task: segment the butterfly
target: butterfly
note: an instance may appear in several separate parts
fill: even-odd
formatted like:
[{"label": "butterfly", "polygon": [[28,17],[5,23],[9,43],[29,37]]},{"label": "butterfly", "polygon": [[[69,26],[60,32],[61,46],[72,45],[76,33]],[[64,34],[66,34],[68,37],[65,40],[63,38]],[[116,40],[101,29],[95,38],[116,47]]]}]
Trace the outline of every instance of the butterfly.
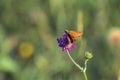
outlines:
[{"label": "butterfly", "polygon": [[76,39],[82,35],[82,32],[78,32],[70,30],[65,30],[65,32],[68,36],[68,38],[67,38],[69,43],[74,43],[72,42],[76,41]]}]

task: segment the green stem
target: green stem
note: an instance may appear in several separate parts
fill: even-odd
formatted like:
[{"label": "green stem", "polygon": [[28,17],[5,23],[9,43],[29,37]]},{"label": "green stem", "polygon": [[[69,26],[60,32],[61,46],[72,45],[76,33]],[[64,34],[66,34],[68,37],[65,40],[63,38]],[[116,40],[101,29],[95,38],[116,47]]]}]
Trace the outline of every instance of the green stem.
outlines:
[{"label": "green stem", "polygon": [[85,80],[88,80],[86,73],[87,67],[87,63],[89,59],[86,59],[85,62],[85,67],[83,71],[84,77],[85,75]]},{"label": "green stem", "polygon": [[87,63],[89,59],[86,59],[85,61],[85,65],[84,72],[86,72],[87,68]]},{"label": "green stem", "polygon": [[68,55],[71,61],[82,71],[83,71],[83,68],[74,61],[70,54],[68,50],[67,51]]},{"label": "green stem", "polygon": [[67,49],[67,53],[71,61],[83,72],[85,79],[86,80],[88,80],[86,73],[87,67],[87,63],[89,59],[86,59],[85,62],[85,67],[83,68],[74,61],[70,54],[68,50]]},{"label": "green stem", "polygon": [[87,72],[83,72],[85,79],[86,80],[88,80],[86,73]]}]

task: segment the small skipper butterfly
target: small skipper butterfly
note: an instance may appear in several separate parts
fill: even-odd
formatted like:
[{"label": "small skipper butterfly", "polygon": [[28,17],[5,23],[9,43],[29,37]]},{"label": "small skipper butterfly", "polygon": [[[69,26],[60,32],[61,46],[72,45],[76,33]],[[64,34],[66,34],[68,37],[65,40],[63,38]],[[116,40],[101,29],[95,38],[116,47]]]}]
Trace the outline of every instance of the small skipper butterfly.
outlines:
[{"label": "small skipper butterfly", "polygon": [[65,30],[65,32],[68,36],[68,39],[69,43],[74,43],[72,42],[76,41],[76,39],[82,35],[82,32],[78,32],[70,30],[69,32],[69,30]]}]

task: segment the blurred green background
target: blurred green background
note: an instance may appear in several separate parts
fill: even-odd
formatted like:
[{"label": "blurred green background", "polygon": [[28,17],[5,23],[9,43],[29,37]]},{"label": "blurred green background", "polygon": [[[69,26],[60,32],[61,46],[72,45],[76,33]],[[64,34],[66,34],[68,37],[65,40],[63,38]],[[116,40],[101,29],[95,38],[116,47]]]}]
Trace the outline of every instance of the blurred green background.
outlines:
[{"label": "blurred green background", "polygon": [[119,30],[120,24],[120,0],[0,0],[0,80],[84,80],[83,74],[79,71],[77,67],[70,61],[66,53],[59,48],[57,44],[56,38],[61,37],[64,30],[72,30],[79,31],[83,32],[83,36],[76,41],[77,48],[72,50],[71,54],[75,61],[83,66],[84,60],[85,60],[84,56],[84,52],[87,51],[93,53],[94,57],[89,61],[87,73],[89,80],[120,80],[119,78],[120,74],[118,74],[120,71],[120,65],[119,61],[120,55],[120,28]]}]

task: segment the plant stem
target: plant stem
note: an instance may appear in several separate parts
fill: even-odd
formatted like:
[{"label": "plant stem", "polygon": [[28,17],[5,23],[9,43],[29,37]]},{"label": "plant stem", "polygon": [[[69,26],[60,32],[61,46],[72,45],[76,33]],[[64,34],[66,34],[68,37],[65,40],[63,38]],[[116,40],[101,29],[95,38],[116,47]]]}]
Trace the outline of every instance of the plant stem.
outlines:
[{"label": "plant stem", "polygon": [[71,61],[82,71],[83,71],[83,68],[74,61],[70,54],[68,50],[67,51],[68,55]]},{"label": "plant stem", "polygon": [[71,56],[68,50],[67,49],[67,53],[70,59],[74,64],[75,65],[81,70],[79,71],[82,71],[84,75],[85,79],[86,80],[88,80],[86,73],[87,67],[87,63],[89,59],[86,59],[85,62],[85,67],[83,68],[74,61],[74,60]]},{"label": "plant stem", "polygon": [[84,77],[85,75],[85,80],[88,80],[86,73],[87,67],[87,63],[89,59],[86,59],[85,62],[85,67],[83,71]]},{"label": "plant stem", "polygon": [[85,65],[84,72],[86,72],[87,68],[87,63],[89,59],[86,59],[85,61]]},{"label": "plant stem", "polygon": [[86,73],[87,72],[83,72],[85,79],[86,80],[88,80]]}]

